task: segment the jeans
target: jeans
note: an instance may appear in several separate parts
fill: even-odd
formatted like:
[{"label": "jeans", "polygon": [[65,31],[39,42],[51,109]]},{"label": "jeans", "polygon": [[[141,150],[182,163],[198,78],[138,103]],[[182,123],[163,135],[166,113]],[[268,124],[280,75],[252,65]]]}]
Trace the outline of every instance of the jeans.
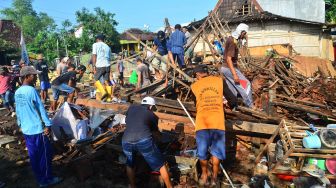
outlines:
[{"label": "jeans", "polygon": [[9,90],[8,89],[5,93],[1,94],[1,99],[2,97],[4,107],[8,109],[14,110],[14,97],[13,93]]},{"label": "jeans", "polygon": [[57,101],[59,97],[60,91],[61,91],[65,92],[69,94],[74,92],[75,90],[74,88],[69,86],[66,84],[63,83],[59,85],[53,85],[52,88],[54,101],[55,100]]},{"label": "jeans", "polygon": [[136,142],[124,142],[122,143],[123,151],[126,156],[127,160],[126,165],[133,168],[135,163],[135,156],[136,152],[139,152],[144,158],[153,171],[158,171],[164,164],[164,160],[163,156],[157,147],[152,137],[148,137],[150,138],[145,138],[140,140]]}]

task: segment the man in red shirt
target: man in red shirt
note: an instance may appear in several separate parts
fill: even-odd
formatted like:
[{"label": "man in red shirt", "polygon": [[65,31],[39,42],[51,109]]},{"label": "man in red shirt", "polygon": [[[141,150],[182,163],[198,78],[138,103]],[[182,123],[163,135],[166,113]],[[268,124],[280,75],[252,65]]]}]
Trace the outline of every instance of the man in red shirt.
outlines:
[{"label": "man in red shirt", "polygon": [[0,95],[2,99],[3,103],[3,106],[8,110],[8,114],[5,116],[13,115],[11,116],[15,115],[14,110],[14,101],[13,92],[11,91],[12,87],[11,83],[12,79],[12,77],[9,73],[7,68],[3,67],[1,67],[0,70]]}]

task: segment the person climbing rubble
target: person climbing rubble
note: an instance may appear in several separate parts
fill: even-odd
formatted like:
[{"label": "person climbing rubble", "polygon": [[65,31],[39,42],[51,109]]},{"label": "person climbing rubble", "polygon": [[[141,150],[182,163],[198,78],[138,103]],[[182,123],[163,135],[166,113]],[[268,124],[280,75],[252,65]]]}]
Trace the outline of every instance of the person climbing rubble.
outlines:
[{"label": "person climbing rubble", "polygon": [[37,76],[39,73],[34,67],[30,66],[26,66],[21,69],[20,74],[23,84],[15,93],[16,108],[17,118],[17,123],[21,130],[25,139],[31,166],[35,176],[38,182],[40,187],[48,187],[48,186],[60,183],[62,179],[58,177],[54,177],[52,174],[52,150],[49,138],[51,131],[50,127],[52,124],[47,114],[43,104],[40,97],[34,87],[35,83],[36,85]]},{"label": "person climbing rubble", "polygon": [[[54,100],[51,105],[51,111],[55,111],[57,107],[57,104],[59,97],[61,91],[65,92],[68,94],[67,99],[68,104],[73,102],[73,100],[76,86],[76,82],[81,79],[86,70],[86,67],[82,65],[79,65],[75,71],[75,65],[71,64],[68,67],[68,72],[58,77],[52,81],[52,85],[53,97]],[[76,77],[77,74],[79,74],[79,78]]]},{"label": "person climbing rubble", "polygon": [[187,41],[185,35],[181,30],[181,26],[180,24],[176,24],[175,26],[175,30],[171,35],[168,41],[168,46],[167,44],[168,52],[168,56],[171,62],[172,62],[177,65],[181,68],[186,68],[186,66],[184,60],[184,46],[185,46]]},{"label": "person climbing rubble", "polygon": [[[162,56],[164,59],[168,59],[167,40],[164,32],[163,31],[159,31],[156,38],[154,38],[154,44],[153,49],[158,52],[158,54]],[[162,79],[164,78],[164,74],[163,71],[166,72],[167,70],[167,64],[159,58],[158,57],[154,57],[152,61],[152,63],[154,66],[156,79]]]},{"label": "person climbing rubble", "polygon": [[108,93],[112,93],[111,91],[107,91],[107,89],[112,90],[112,86],[107,88],[106,86],[110,86],[109,82],[110,76],[110,68],[111,50],[109,46],[105,43],[104,42],[105,36],[101,34],[100,34],[96,36],[96,43],[93,44],[92,49],[92,60],[93,68],[94,72],[95,86],[100,93],[101,95],[101,99],[102,101],[106,101],[108,96]]},{"label": "person climbing rubble", "polygon": [[135,153],[139,152],[144,158],[153,171],[159,171],[162,178],[167,188],[171,188],[172,186],[167,168],[162,154],[159,150],[155,142],[153,137],[159,133],[158,126],[158,118],[153,112],[155,109],[155,100],[151,97],[146,97],[141,100],[141,105],[131,105],[128,109],[126,113],[126,128],[122,138],[122,145],[123,151],[126,156],[127,160],[126,165],[126,169],[127,175],[129,179],[131,188],[136,188],[135,175]]},{"label": "person climbing rubble", "polygon": [[[199,65],[194,68],[194,73],[196,77],[197,81],[191,85],[194,100],[196,104],[196,123],[195,127],[196,133],[197,157],[199,158],[202,171],[201,177],[199,181],[200,186],[210,185],[214,186],[218,184],[217,179],[220,161],[225,159],[225,131],[224,110],[223,108],[225,99],[226,97],[231,104],[232,94],[225,89],[225,83],[221,77],[213,76],[208,75],[208,69],[206,65]],[[213,168],[211,182],[208,182],[209,175],[208,170],[208,151],[210,151]]]},{"label": "person climbing rubble", "polygon": [[239,24],[234,32],[232,32],[232,35],[228,37],[225,44],[224,59],[224,63],[220,70],[223,74],[225,78],[227,84],[232,93],[236,96],[241,96],[245,105],[251,108],[253,107],[252,91],[252,87],[251,83],[241,72],[238,68],[238,58],[239,52],[238,45],[247,45],[247,33],[249,29],[249,26],[243,23]]}]

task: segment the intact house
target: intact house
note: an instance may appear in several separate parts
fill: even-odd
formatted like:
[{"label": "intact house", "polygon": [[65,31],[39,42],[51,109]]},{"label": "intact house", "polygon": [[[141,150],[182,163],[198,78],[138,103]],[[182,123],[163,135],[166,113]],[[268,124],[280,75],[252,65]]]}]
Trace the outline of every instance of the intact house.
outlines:
[{"label": "intact house", "polygon": [[[330,60],[334,60],[333,48],[333,44],[330,32],[325,23],[325,4],[323,0],[242,0],[220,0],[216,7],[217,14],[223,23],[227,22],[232,32],[240,22],[249,25],[248,40],[248,45],[252,55],[259,56],[265,55],[265,50],[270,47],[279,46],[290,46],[297,53],[304,56],[313,56]],[[199,40],[195,48],[195,52],[203,50],[204,46],[208,52],[209,50],[208,46],[203,44],[203,40]],[[204,22],[206,18],[192,23],[191,26],[197,28]]]},{"label": "intact house", "polygon": [[[147,32],[140,29],[133,28],[126,31],[121,34],[120,37],[121,51],[126,52],[127,52],[128,55],[133,55],[133,53],[138,53],[143,50],[141,45],[140,42],[141,41],[149,45],[150,47],[153,43],[154,39],[156,35],[155,34],[151,32]],[[128,32],[132,34],[138,38],[140,40],[136,40],[129,36],[126,32]]]},{"label": "intact house", "polygon": [[0,47],[1,45],[0,52],[0,65],[9,65],[12,59],[17,60],[20,56],[21,55],[17,52],[20,46],[20,38],[21,30],[13,21],[9,20],[0,20]]}]

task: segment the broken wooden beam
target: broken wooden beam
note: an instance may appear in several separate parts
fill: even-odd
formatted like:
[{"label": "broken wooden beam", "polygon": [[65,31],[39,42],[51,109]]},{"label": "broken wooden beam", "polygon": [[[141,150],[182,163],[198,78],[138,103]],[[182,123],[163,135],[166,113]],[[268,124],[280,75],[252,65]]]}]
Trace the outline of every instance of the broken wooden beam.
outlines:
[{"label": "broken wooden beam", "polygon": [[156,56],[162,61],[167,63],[167,65],[168,65],[178,72],[189,81],[192,82],[193,82],[193,78],[192,78],[188,75],[186,74],[174,64],[173,64],[170,62],[165,58],[159,54],[158,53],[158,52],[154,50],[140,40],[135,36],[132,34],[128,32],[126,32],[129,36],[135,40],[139,41],[140,43],[152,52]]},{"label": "broken wooden beam", "polygon": [[317,110],[311,107],[305,105],[292,103],[293,102],[287,102],[276,100],[274,100],[273,103],[275,105],[284,107],[291,108],[295,110],[297,110],[314,114],[327,117],[336,118],[335,114],[334,116],[331,112]]}]

